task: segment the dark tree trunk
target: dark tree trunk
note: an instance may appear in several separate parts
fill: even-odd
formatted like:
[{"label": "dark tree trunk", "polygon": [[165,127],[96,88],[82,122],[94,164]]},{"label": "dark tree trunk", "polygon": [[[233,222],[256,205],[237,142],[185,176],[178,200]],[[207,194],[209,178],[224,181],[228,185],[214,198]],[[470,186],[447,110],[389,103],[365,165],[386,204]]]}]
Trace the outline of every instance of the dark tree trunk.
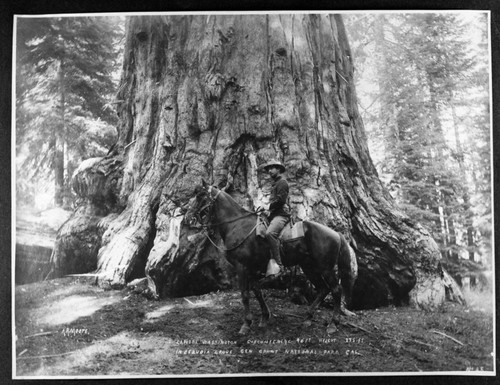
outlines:
[{"label": "dark tree trunk", "polygon": [[470,216],[466,219],[467,233],[467,240],[468,252],[469,260],[474,261],[475,261],[475,247],[474,232],[475,234],[474,228],[472,224],[473,222],[471,217]]},{"label": "dark tree trunk", "polygon": [[[100,239],[98,254],[94,253],[100,283],[120,286],[130,280],[137,268],[144,268],[155,294],[172,295],[207,291],[228,287],[231,281],[231,270],[221,254],[195,229],[183,222],[185,210],[197,184],[204,178],[221,187],[230,182],[232,196],[244,206],[254,208],[263,204],[268,195],[268,179],[259,173],[258,166],[272,157],[280,159],[287,165],[287,177],[291,186],[290,200],[295,217],[315,220],[343,233],[355,250],[359,261],[359,277],[355,286],[354,306],[360,308],[412,301],[413,305],[432,308],[444,301],[446,282],[441,269],[439,249],[428,233],[394,208],[392,199],[380,181],[369,155],[363,125],[357,109],[352,60],[341,16],[323,15],[215,15],[134,17],[128,20],[122,83],[118,98],[124,101],[119,108],[120,122],[117,160],[123,173],[118,187],[107,198],[113,198],[116,214],[103,213],[107,224]],[[89,173],[83,166],[79,175]],[[88,180],[87,189],[96,181]]]},{"label": "dark tree trunk", "polygon": [[59,134],[56,134],[55,146],[54,157],[54,166],[53,164],[55,179],[55,205],[61,208],[64,204],[64,149],[62,139]]},{"label": "dark tree trunk", "polygon": [[64,74],[64,62],[61,60],[59,71],[60,107],[60,124],[55,126],[54,141],[54,159],[53,166],[55,177],[55,205],[61,207],[64,205],[65,181],[64,174],[65,176],[65,152],[64,137],[66,129],[65,114],[65,97]]},{"label": "dark tree trunk", "polygon": [[451,213],[448,209],[447,211],[447,215],[448,219],[447,218],[448,234],[448,242],[447,240],[449,250],[448,254],[450,258],[458,262],[459,256],[457,248],[458,247],[457,242],[455,226],[455,221],[449,217],[451,217]]}]

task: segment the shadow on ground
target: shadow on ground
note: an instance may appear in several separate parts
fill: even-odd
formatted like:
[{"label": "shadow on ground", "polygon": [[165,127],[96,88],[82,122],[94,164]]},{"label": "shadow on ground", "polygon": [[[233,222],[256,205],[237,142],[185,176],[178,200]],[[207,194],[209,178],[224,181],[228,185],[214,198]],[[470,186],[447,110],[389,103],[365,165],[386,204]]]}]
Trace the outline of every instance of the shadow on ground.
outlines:
[{"label": "shadow on ground", "polygon": [[[493,321],[491,312],[475,310],[449,303],[439,311],[431,313],[408,308],[388,308],[357,312],[356,318],[343,318],[339,332],[327,335],[326,326],[332,311],[327,304],[318,310],[315,321],[307,328],[302,322],[308,306],[293,304],[284,291],[267,290],[265,294],[274,316],[267,330],[259,329],[256,321],[249,336],[241,337],[237,333],[241,325],[242,309],[239,292],[220,292],[194,297],[152,301],[130,291],[104,291],[82,278],[68,278],[17,286],[15,295],[16,375],[20,377],[82,376],[183,375],[199,374],[278,373],[394,372],[493,371]],[[258,322],[259,311],[257,303],[252,301],[252,310]]]}]

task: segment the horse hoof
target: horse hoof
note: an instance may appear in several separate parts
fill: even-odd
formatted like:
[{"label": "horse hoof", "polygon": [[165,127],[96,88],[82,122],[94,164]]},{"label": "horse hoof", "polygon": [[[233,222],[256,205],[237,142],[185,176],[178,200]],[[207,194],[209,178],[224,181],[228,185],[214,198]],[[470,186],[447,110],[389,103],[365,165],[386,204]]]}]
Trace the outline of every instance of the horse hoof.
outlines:
[{"label": "horse hoof", "polygon": [[352,317],[356,317],[358,315],[355,313],[350,311],[345,308],[343,308],[342,307],[341,312],[344,316]]},{"label": "horse hoof", "polygon": [[329,325],[326,330],[327,334],[333,334],[337,332],[338,330],[337,326],[333,323]]},{"label": "horse hoof", "polygon": [[242,335],[246,335],[250,332],[250,328],[247,324],[243,325],[239,331],[239,334]]},{"label": "horse hoof", "polygon": [[307,320],[303,322],[303,326],[307,328],[310,327],[311,327],[312,323],[312,321],[311,320]]},{"label": "horse hoof", "polygon": [[266,316],[262,316],[260,319],[258,327],[261,328],[265,328],[267,327],[272,316],[271,314],[270,314]]}]

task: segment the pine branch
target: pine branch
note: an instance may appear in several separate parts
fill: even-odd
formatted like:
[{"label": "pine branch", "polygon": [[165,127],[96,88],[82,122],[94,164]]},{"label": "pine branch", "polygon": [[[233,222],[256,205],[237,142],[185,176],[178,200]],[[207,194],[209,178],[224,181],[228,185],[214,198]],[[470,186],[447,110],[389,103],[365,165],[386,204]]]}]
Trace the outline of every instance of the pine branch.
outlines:
[{"label": "pine branch", "polygon": [[443,332],[442,332],[435,330],[431,330],[433,333],[441,335],[449,339],[462,346],[465,344],[456,339],[448,335]]}]

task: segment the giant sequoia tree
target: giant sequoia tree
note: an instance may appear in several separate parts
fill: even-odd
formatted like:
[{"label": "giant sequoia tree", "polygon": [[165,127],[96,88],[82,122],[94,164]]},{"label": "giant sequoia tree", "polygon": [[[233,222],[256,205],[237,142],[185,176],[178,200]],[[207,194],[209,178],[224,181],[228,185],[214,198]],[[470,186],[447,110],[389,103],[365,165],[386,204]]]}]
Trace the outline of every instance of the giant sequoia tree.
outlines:
[{"label": "giant sequoia tree", "polygon": [[287,176],[291,186],[291,205],[296,218],[317,220],[344,234],[356,252],[359,266],[359,276],[354,291],[354,306],[358,308],[410,302],[418,306],[435,306],[444,301],[448,275],[441,269],[439,248],[426,231],[394,208],[393,201],[380,181],[369,155],[363,124],[357,109],[352,60],[341,15],[210,15],[131,17],[128,21],[122,82],[117,98],[120,121],[118,142],[107,158],[85,161],[74,176],[73,187],[84,203],[60,231],[52,259],[54,275],[96,270],[100,284],[119,286],[144,273],[150,278],[151,288],[159,295],[197,293],[226,287],[230,281],[230,271],[224,259],[199,230],[184,222],[184,214],[197,184],[204,178],[219,186],[227,186],[231,195],[250,210],[265,202],[268,183],[257,167],[269,158],[278,158],[288,166]]}]

